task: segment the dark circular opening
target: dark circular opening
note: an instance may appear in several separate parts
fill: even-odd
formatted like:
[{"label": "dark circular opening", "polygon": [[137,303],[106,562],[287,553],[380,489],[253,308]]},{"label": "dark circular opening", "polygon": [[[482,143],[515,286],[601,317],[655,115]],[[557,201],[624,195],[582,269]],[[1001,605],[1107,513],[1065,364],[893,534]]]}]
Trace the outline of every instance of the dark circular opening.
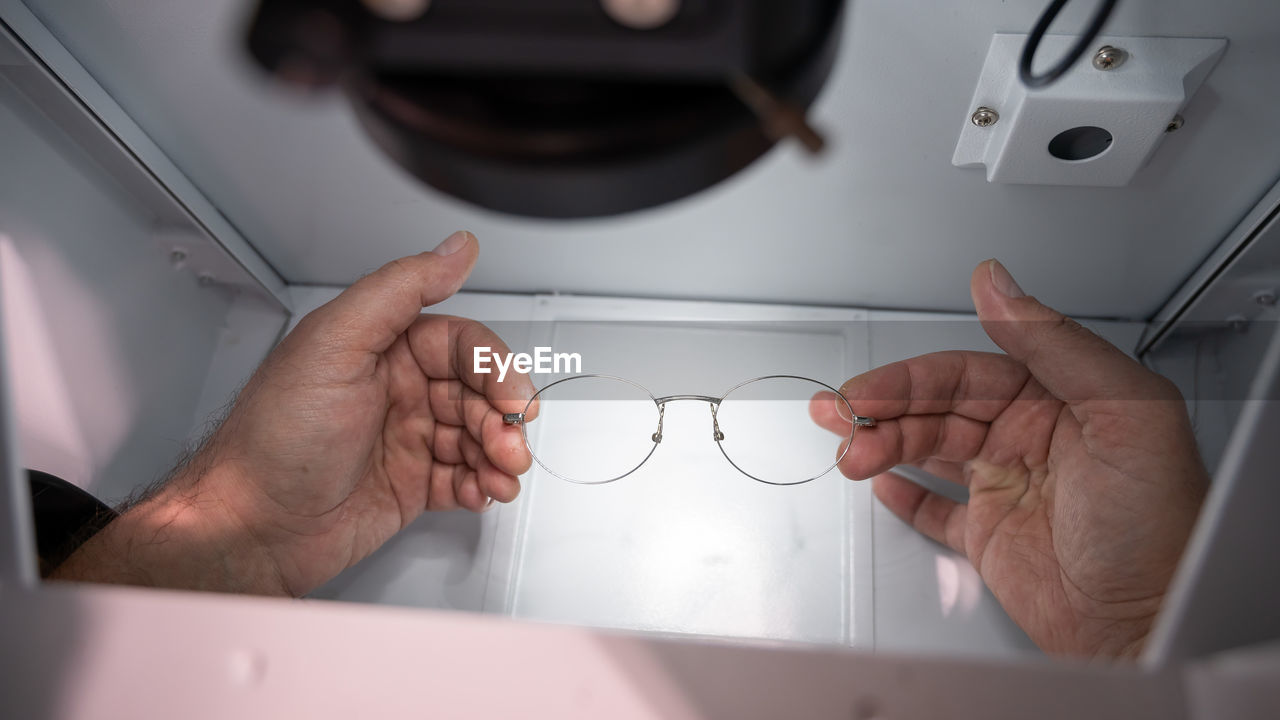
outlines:
[{"label": "dark circular opening", "polygon": [[1078,161],[1092,158],[1100,154],[1110,147],[1113,137],[1108,131],[1102,128],[1091,126],[1082,126],[1069,129],[1059,134],[1050,141],[1048,148],[1050,154],[1056,158],[1069,161]]}]

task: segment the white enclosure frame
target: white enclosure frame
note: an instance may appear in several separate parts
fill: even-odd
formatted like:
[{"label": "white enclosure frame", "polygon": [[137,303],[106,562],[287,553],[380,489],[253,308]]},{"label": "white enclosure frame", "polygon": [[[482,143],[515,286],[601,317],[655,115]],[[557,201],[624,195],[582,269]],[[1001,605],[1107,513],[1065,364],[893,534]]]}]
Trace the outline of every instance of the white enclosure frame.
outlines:
[{"label": "white enclosure frame", "polygon": [[[1267,627],[1256,623],[1232,638],[1219,635],[1219,617],[1240,609],[1197,582],[1210,567],[1241,558],[1227,555],[1239,541],[1230,534],[1245,527],[1259,547],[1280,548],[1280,523],[1260,523],[1253,508],[1280,507],[1280,486],[1273,481],[1276,446],[1269,434],[1280,422],[1280,335],[1276,336],[1256,381],[1256,404],[1241,418],[1145,660],[1140,666],[1107,666],[1057,662],[1001,662],[880,655],[833,648],[675,640],[463,614],[73,584],[41,585],[35,570],[28,492],[14,440],[8,381],[0,351],[0,635],[6,666],[0,684],[6,715],[17,717],[72,717],[180,715],[187,717],[358,717],[396,714],[507,717],[671,717],[994,718],[1171,718],[1250,717],[1275,699],[1280,674],[1280,646],[1226,650]],[[175,197],[242,270],[283,308],[293,307],[291,289],[18,1],[0,2],[5,22],[127,155],[149,170],[156,183]],[[1227,595],[1274,603],[1279,591],[1263,551],[1249,587],[1226,588]],[[1255,222],[1275,216],[1275,191],[1256,212]],[[1213,267],[1197,275],[1207,284],[1217,273]],[[1237,257],[1226,249],[1210,263]]]}]

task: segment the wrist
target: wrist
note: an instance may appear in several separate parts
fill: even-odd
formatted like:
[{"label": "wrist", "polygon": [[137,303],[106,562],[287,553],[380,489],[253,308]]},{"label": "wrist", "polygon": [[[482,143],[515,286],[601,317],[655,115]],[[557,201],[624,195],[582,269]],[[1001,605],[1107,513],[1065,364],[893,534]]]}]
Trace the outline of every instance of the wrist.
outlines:
[{"label": "wrist", "polygon": [[130,508],[90,539],[50,575],[52,579],[125,584],[167,588],[274,595],[290,594],[270,553],[222,496],[221,489],[234,486],[233,469],[209,468],[196,473],[189,467],[149,498]]}]

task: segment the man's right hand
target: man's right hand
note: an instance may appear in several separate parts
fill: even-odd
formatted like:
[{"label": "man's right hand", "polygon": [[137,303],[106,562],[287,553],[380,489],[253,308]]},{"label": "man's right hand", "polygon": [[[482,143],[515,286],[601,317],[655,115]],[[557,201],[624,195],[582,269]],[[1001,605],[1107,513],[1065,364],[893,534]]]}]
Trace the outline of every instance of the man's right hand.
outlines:
[{"label": "man's right hand", "polygon": [[[1134,656],[1144,643],[1194,523],[1209,480],[1198,454],[1182,397],[1170,381],[1148,370],[1100,337],[1023,293],[1002,265],[992,259],[974,271],[970,288],[978,315],[990,338],[1008,353],[942,352],[890,364],[849,380],[841,390],[856,412],[878,418],[877,427],[861,429],[839,467],[849,479],[874,478],[874,493],[886,507],[927,536],[967,556],[1012,619],[1046,652],[1084,656]],[[903,462],[968,487],[970,502],[961,505],[927,490],[890,471]],[[850,423],[838,415],[834,397],[815,398],[811,414],[823,426],[847,437]]]}]

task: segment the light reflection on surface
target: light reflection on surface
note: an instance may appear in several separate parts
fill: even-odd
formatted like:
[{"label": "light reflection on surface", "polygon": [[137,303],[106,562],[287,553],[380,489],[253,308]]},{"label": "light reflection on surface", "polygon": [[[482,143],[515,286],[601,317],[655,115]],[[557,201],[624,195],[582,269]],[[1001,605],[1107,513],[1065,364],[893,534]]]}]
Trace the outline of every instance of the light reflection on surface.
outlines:
[{"label": "light reflection on surface", "polygon": [[[40,252],[41,243],[24,244],[25,258],[10,237],[0,235],[0,286],[4,312],[3,323],[24,464],[56,475],[82,487],[88,487],[95,475],[119,450],[138,412],[128,373],[124,372],[116,338],[108,337],[103,329],[112,327],[91,294],[84,289],[75,275],[52,252]],[[93,388],[93,394],[74,395],[68,382],[69,357],[80,377],[77,386]],[[52,327],[49,317],[71,318],[71,327]]]},{"label": "light reflection on surface", "polygon": [[949,617],[956,614],[962,617],[967,616],[975,608],[982,593],[983,581],[971,564],[963,558],[950,555],[940,554],[936,556],[936,568],[940,607],[943,617]]}]

